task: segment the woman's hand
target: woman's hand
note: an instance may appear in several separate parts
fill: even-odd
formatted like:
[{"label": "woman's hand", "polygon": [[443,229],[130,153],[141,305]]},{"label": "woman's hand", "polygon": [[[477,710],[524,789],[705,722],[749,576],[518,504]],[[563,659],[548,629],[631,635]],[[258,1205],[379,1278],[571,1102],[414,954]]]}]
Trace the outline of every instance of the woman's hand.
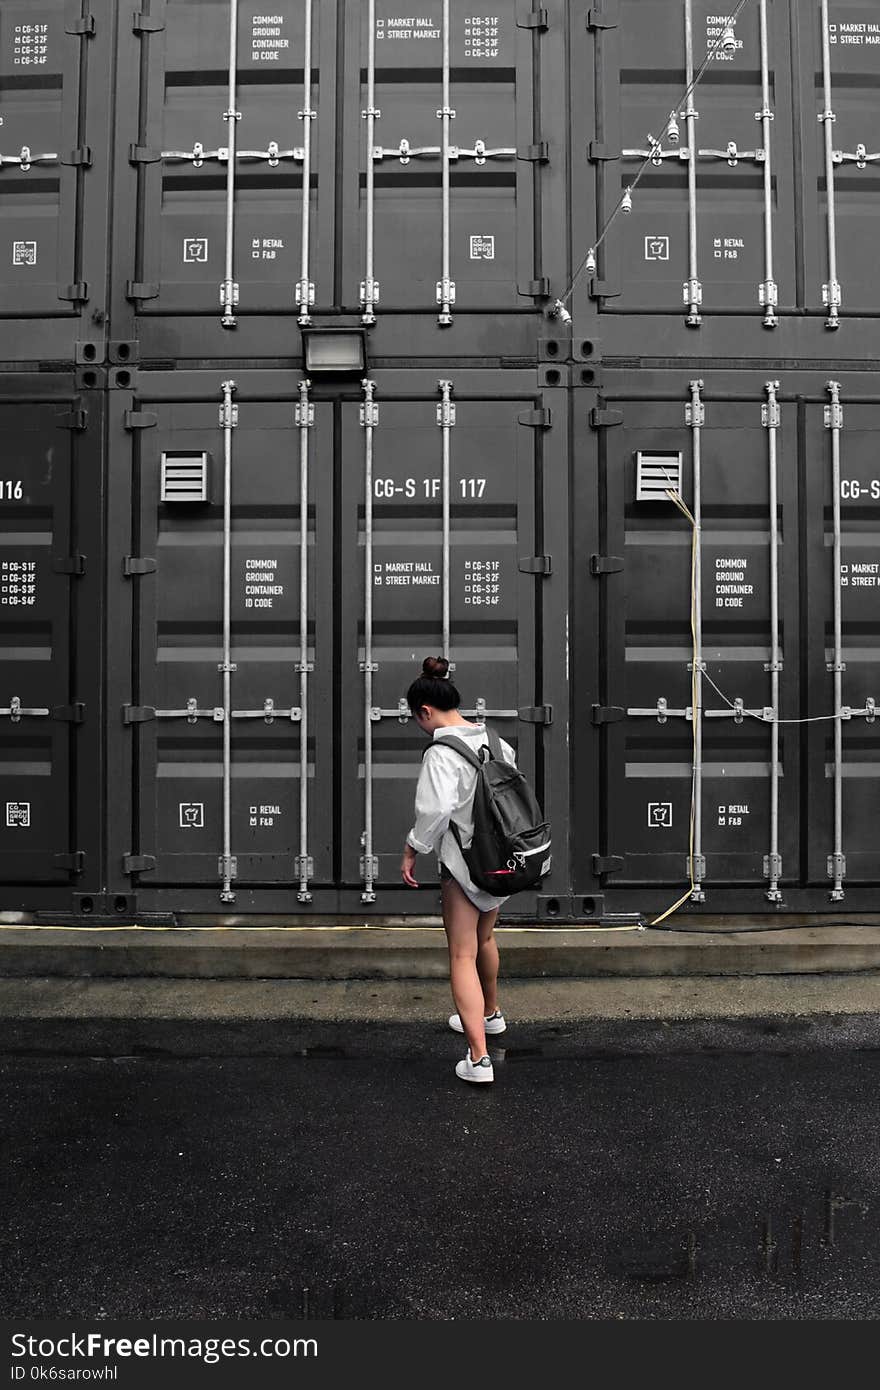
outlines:
[{"label": "woman's hand", "polygon": [[419,886],[413,875],[413,871],[416,859],[416,851],[407,843],[404,848],[403,857],[401,863],[401,875],[405,883],[410,887],[418,888]]}]

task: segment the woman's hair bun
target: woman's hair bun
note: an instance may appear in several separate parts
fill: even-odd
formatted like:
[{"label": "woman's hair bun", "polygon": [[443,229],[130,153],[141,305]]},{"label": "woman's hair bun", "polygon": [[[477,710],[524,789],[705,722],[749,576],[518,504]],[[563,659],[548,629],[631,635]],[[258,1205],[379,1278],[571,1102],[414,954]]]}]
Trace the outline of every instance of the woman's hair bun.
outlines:
[{"label": "woman's hair bun", "polygon": [[461,697],[449,674],[450,664],[444,656],[430,656],[423,659],[422,672],[410,685],[407,692],[407,700],[411,711],[415,716],[424,705],[445,711],[458,708],[461,702]]}]

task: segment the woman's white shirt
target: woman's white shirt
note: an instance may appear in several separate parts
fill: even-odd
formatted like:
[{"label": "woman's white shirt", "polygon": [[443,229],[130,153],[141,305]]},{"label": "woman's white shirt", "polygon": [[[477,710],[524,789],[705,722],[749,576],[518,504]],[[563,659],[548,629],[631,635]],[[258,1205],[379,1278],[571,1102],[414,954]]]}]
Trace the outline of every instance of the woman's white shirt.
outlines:
[{"label": "woman's white shirt", "polygon": [[[416,790],[415,803],[415,823],[405,839],[411,847],[422,853],[437,852],[440,860],[451,872],[474,905],[482,911],[490,911],[506,901],[506,897],[497,897],[478,888],[471,879],[463,856],[450,826],[450,821],[454,819],[466,847],[473,836],[473,800],[478,772],[461,754],[451,748],[444,750],[441,745],[446,737],[460,737],[475,750],[489,743],[484,723],[471,725],[444,726],[434,731],[433,744],[424,755]],[[515,765],[515,751],[505,740],[500,739],[502,753],[508,764]]]}]

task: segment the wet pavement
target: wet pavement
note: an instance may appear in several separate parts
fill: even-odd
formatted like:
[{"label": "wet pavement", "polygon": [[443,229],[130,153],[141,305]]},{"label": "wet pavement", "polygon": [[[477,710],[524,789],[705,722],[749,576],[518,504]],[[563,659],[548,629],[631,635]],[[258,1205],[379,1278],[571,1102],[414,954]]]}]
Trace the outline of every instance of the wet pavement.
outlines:
[{"label": "wet pavement", "polygon": [[5,1207],[0,1242],[0,1316],[143,1318],[699,1318],[869,1319],[880,1315],[878,1216],[880,1023],[874,1014],[858,1017],[565,1023],[516,1026],[494,1042],[495,1086],[469,1088],[452,1074],[463,1043],[440,1024],[155,1023],[134,1042],[120,1023],[43,1022],[40,1037],[7,1028],[0,1035]]}]

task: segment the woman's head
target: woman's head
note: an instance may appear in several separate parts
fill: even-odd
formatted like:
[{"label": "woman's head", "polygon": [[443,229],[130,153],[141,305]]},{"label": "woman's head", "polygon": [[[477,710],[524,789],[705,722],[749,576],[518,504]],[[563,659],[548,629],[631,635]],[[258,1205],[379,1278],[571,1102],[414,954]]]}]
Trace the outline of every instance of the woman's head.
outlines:
[{"label": "woman's head", "polygon": [[407,693],[407,700],[413,716],[424,730],[428,731],[433,728],[433,711],[449,711],[458,708],[461,702],[459,692],[448,677],[449,662],[442,656],[424,658],[422,673],[410,686]]}]

